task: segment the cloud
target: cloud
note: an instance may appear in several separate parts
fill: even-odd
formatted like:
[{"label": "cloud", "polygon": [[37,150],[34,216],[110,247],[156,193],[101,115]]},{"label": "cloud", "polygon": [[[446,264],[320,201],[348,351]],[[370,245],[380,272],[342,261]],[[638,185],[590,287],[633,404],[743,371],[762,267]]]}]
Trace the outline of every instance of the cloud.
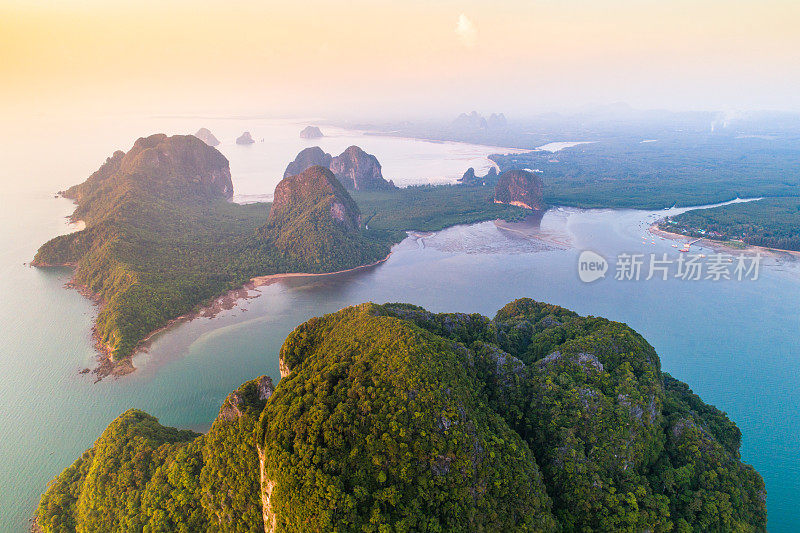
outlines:
[{"label": "cloud", "polygon": [[477,31],[474,23],[463,13],[459,15],[455,30],[456,35],[457,34],[463,45],[470,48],[475,46],[477,39]]}]

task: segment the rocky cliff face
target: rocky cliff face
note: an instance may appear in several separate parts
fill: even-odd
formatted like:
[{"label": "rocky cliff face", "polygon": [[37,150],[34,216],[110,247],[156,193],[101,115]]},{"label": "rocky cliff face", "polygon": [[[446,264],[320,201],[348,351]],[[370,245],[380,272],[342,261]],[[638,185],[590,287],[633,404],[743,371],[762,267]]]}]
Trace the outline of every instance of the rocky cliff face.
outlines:
[{"label": "rocky cliff face", "polygon": [[300,132],[300,137],[306,139],[314,139],[323,137],[323,134],[319,128],[315,126],[308,126]]},{"label": "rocky cliff face", "polygon": [[85,196],[98,193],[112,194],[115,189],[124,187],[123,182],[130,181],[144,185],[152,192],[169,189],[182,191],[188,194],[196,193],[205,196],[230,198],[233,194],[233,189],[228,160],[217,150],[209,146],[194,135],[177,135],[169,137],[163,134],[156,134],[148,137],[139,138],[127,153],[118,151],[103,164],[100,169],[81,184],[73,187],[64,192],[65,196],[81,202]]},{"label": "rocky cliff face", "polygon": [[240,136],[235,140],[236,144],[245,145],[252,144],[256,142],[253,140],[249,131],[246,131]]},{"label": "rocky cliff face", "polygon": [[486,175],[482,177],[476,175],[474,168],[470,167],[458,181],[464,184],[473,185],[484,185],[493,183],[497,178],[497,169],[494,167],[490,168]]},{"label": "rocky cliff face", "polygon": [[383,178],[381,166],[376,157],[367,153],[358,146],[351,146],[338,156],[333,157],[316,146],[307,148],[298,153],[294,161],[287,166],[284,177],[298,174],[313,166],[320,166],[330,169],[336,177],[347,189],[356,190],[386,190],[395,188],[394,183]]},{"label": "rocky cliff face", "polygon": [[474,168],[470,167],[462,176],[459,181],[463,183],[476,183],[477,179]]},{"label": "rocky cliff face", "polygon": [[534,210],[538,210],[544,208],[543,197],[543,185],[540,177],[534,173],[522,170],[509,170],[500,176],[496,185],[494,199],[495,203],[504,203]]},{"label": "rocky cliff face", "polygon": [[358,146],[350,146],[341,154],[330,161],[330,169],[346,188],[358,190],[384,190],[394,188],[394,184],[385,180],[382,175],[381,166],[376,157],[367,153]]},{"label": "rocky cliff face", "polygon": [[284,178],[299,174],[313,166],[319,166],[329,168],[332,159],[331,155],[326,153],[319,146],[314,146],[302,150],[296,157],[287,167],[284,173]]},{"label": "rocky cliff face", "polygon": [[219,145],[220,141],[213,135],[209,129],[203,127],[198,130],[194,135],[211,147],[215,147]]}]

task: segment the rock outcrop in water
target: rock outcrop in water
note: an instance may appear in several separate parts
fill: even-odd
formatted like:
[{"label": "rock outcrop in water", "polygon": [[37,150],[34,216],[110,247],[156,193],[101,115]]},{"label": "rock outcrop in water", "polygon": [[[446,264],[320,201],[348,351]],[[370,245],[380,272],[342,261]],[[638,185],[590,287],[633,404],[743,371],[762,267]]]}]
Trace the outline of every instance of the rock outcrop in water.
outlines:
[{"label": "rock outcrop in water", "polygon": [[329,168],[332,158],[330,154],[326,153],[318,146],[302,149],[293,161],[287,167],[284,173],[284,178],[299,174],[311,167],[318,166]]},{"label": "rock outcrop in water", "polygon": [[544,207],[543,198],[543,186],[541,178],[535,173],[523,170],[510,170],[503,173],[498,179],[495,189],[494,199],[495,203],[504,203],[538,211]]},{"label": "rock outcrop in water", "polygon": [[253,140],[249,131],[246,131],[240,136],[235,140],[236,144],[242,145],[246,145],[255,143],[255,142],[254,138]]},{"label": "rock outcrop in water", "polygon": [[341,154],[330,161],[330,169],[343,185],[348,189],[361,190],[385,190],[394,188],[394,184],[385,180],[382,175],[381,166],[376,157],[367,153],[358,146],[350,146]]},{"label": "rock outcrop in water", "polygon": [[37,509],[36,522],[45,532],[130,530],[135,531],[426,531],[545,532],[568,531],[765,531],[766,521],[764,482],[756,471],[739,460],[740,432],[724,413],[704,403],[686,385],[661,372],[657,354],[641,336],[623,324],[596,317],[583,317],[559,307],[523,299],[510,302],[491,319],[475,314],[433,313],[409,304],[363,304],[305,322],[288,335],[279,353],[284,375],[275,389],[267,376],[248,382],[229,395],[206,436],[163,426],[142,411],[129,410],[109,425],[94,445],[50,484]]},{"label": "rock outcrop in water", "polygon": [[304,139],[311,139],[322,138],[324,135],[318,127],[314,126],[306,126],[300,133],[300,137]]},{"label": "rock outcrop in water", "polygon": [[220,142],[212,133],[209,129],[203,127],[198,130],[195,134],[196,138],[197,137],[208,145],[212,147],[219,146]]}]

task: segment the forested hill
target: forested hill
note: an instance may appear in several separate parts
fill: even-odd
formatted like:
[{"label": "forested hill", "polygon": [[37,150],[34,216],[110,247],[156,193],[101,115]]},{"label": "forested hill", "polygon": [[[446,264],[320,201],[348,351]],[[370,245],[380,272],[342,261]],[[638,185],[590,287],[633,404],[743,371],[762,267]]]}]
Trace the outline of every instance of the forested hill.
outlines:
[{"label": "forested hill", "polygon": [[776,198],[766,198],[755,201],[736,203],[705,209],[691,210],[665,220],[660,223],[660,229],[693,237],[701,237],[724,241],[734,241],[733,244],[742,243],[784,250],[800,251],[800,197],[780,197]]},{"label": "forested hill", "polygon": [[494,318],[456,313],[435,314],[408,304],[364,304],[305,322],[289,335],[280,351],[282,379],[275,389],[266,376],[247,383],[228,397],[208,434],[201,436],[163,426],[147,414],[131,410],[118,417],[87,452],[53,481],[42,498],[35,518],[43,531],[271,531],[276,532],[381,531],[654,531],[765,531],[765,488],[759,473],[739,460],[740,432],[724,413],[706,404],[684,384],[661,372],[658,356],[642,337],[625,325],[595,317],[583,317],[559,307],[522,299],[507,304]]},{"label": "forested hill", "polygon": [[[268,231],[258,231],[268,223],[269,204],[238,205],[228,202],[233,193],[228,161],[220,152],[193,136],[167,136],[161,134],[139,139],[127,153],[117,151],[87,181],[63,192],[78,203],[72,218],[87,223],[84,230],[50,240],[41,247],[32,263],[36,266],[76,265],[75,280],[103,301],[94,333],[99,347],[117,362],[131,354],[150,333],[226,291],[240,286],[254,276],[286,272],[325,272],[351,268],[385,258],[392,242],[390,236],[373,232],[367,236],[357,224],[341,232],[331,213],[323,217],[309,204],[303,204]],[[313,235],[318,246],[298,248],[292,239],[283,238],[279,226],[290,227],[296,235]],[[338,201],[353,204],[347,192],[341,187]],[[292,175],[289,180],[310,180]]]}]

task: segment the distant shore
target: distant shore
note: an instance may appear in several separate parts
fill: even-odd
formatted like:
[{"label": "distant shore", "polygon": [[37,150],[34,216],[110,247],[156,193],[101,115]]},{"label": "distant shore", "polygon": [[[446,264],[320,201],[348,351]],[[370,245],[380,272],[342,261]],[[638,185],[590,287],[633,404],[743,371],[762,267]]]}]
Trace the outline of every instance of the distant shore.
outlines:
[{"label": "distant shore", "polygon": [[[740,247],[733,246],[723,241],[707,238],[701,238],[704,244],[708,245],[709,247],[726,251],[734,251],[752,253],[757,253],[764,252],[770,255],[789,254],[800,259],[800,251],[781,249],[749,244],[743,242],[744,246]],[[666,231],[658,227],[658,221],[648,228],[648,233],[672,240],[692,240],[697,238],[678,233]]]}]

